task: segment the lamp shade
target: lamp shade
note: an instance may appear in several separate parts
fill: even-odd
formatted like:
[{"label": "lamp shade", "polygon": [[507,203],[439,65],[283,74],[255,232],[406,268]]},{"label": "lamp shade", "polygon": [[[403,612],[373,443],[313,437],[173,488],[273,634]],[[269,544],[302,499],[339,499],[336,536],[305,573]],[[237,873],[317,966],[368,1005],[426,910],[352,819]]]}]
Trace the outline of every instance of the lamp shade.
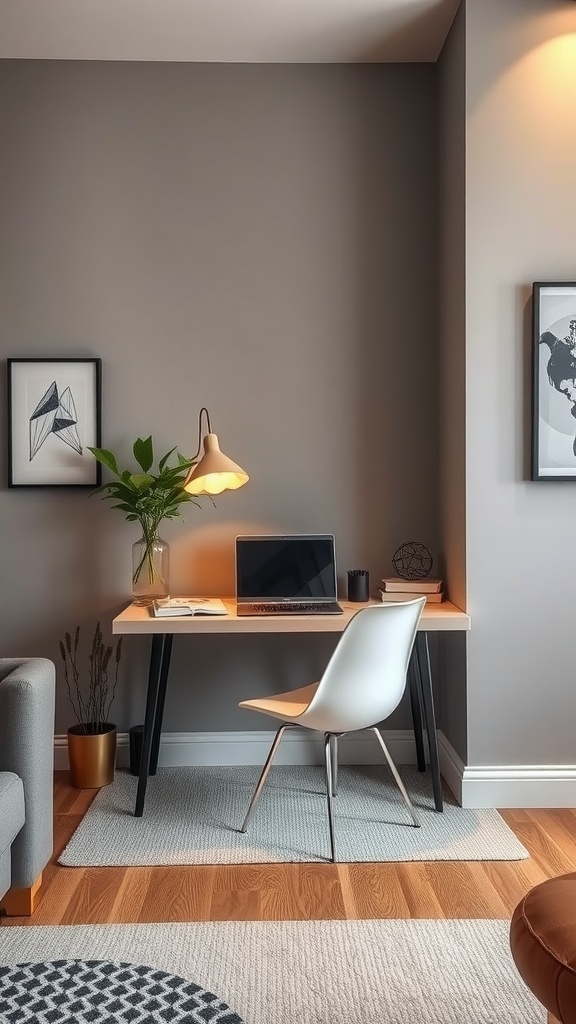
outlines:
[{"label": "lamp shade", "polygon": [[248,481],[249,477],[246,472],[223,453],[220,449],[217,435],[213,433],[207,433],[203,440],[204,454],[198,463],[192,467],[183,486],[188,493],[195,495],[207,494],[214,495],[228,489],[232,490],[240,487]]}]

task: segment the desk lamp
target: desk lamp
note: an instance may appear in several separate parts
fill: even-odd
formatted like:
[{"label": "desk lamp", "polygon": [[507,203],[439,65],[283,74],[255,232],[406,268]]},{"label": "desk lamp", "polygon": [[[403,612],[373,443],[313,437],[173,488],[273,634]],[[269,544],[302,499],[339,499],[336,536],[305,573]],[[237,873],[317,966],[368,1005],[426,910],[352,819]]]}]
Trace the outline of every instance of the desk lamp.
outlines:
[{"label": "desk lamp", "polygon": [[203,439],[204,454],[198,463],[192,467],[183,485],[184,490],[195,496],[205,494],[211,495],[218,494],[227,489],[234,490],[245,484],[249,478],[248,474],[239,466],[226,456],[220,449],[217,435],[211,431],[210,417],[207,408],[203,407],[199,412],[198,435],[198,448],[194,458],[199,456],[202,445],[202,415],[205,414],[208,430]]}]

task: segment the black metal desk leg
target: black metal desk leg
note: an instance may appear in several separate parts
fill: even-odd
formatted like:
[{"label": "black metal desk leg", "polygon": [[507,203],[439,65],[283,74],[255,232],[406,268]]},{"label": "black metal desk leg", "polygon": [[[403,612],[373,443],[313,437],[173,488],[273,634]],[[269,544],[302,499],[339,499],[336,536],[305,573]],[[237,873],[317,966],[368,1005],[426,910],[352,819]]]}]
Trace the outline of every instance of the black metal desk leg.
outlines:
[{"label": "black metal desk leg", "polygon": [[436,811],[442,812],[443,808],[442,786],[439,763],[435,714],[429,653],[428,640],[426,632],[418,631],[415,642],[424,715],[428,740],[433,793]]},{"label": "black metal desk leg", "polygon": [[161,732],[168,677],[172,648],[173,638],[173,634],[166,634],[161,663],[160,672],[159,688],[153,733],[149,775],[155,775],[157,771]]},{"label": "black metal desk leg", "polygon": [[408,674],[409,686],[414,734],[417,758],[417,765],[418,771],[425,772],[426,768],[425,750],[424,745],[422,712],[420,692],[417,675],[417,669],[414,662],[416,656],[413,650],[409,663]]},{"label": "black metal desk leg", "polygon": [[158,634],[153,636],[152,641],[143,738],[136,802],[134,816],[142,817],[151,757],[153,733],[155,723],[165,642],[165,635]]}]

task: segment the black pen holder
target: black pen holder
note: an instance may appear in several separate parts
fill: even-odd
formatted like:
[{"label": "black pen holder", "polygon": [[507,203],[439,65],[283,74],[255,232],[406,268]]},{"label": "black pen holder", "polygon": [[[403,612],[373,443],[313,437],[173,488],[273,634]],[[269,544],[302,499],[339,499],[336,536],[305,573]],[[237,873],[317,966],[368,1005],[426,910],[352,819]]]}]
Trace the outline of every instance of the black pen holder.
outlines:
[{"label": "black pen holder", "polygon": [[348,581],[348,600],[351,602],[367,602],[369,599],[369,573],[365,570],[349,570],[347,575]]}]

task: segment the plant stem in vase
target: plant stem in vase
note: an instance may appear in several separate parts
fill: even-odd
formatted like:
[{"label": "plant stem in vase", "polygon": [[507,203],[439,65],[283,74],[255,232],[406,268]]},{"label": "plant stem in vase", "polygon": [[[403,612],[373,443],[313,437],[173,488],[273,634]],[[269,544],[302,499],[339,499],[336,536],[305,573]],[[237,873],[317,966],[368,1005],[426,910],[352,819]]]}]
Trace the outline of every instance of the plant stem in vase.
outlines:
[{"label": "plant stem in vase", "polygon": [[157,533],[150,535],[143,533],[142,537],[132,546],[132,593],[134,605],[149,606],[153,600],[169,597],[169,546]]}]

